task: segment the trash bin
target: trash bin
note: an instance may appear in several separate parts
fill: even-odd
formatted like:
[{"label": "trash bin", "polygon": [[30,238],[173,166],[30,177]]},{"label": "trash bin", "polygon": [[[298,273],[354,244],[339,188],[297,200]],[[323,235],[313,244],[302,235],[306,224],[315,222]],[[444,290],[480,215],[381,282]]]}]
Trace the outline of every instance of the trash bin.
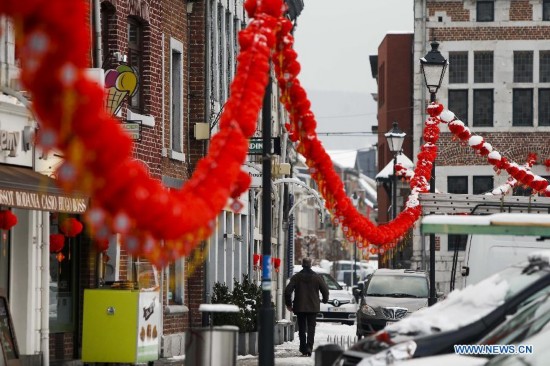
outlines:
[{"label": "trash bin", "polygon": [[[186,349],[185,366],[214,366],[221,365],[236,366],[238,340],[237,339],[239,328],[235,326],[223,325],[225,326],[214,326],[198,328],[193,328],[186,332]],[[235,305],[219,304],[200,304],[199,311],[209,313],[210,319],[213,312],[238,312],[239,308]]]}]

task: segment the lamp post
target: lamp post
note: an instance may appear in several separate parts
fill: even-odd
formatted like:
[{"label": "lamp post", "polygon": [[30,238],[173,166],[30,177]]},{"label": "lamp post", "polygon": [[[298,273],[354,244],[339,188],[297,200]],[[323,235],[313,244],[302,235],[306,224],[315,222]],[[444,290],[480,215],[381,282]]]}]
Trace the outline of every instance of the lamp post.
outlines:
[{"label": "lamp post", "polygon": [[[353,243],[354,245],[354,252],[353,257],[354,261],[353,266],[353,277],[351,281],[351,286],[354,286],[357,282],[357,243]],[[359,204],[359,197],[357,194],[357,192],[353,192],[352,196],[351,197],[352,203],[355,208],[358,208]]]},{"label": "lamp post", "polygon": [[392,191],[391,199],[392,211],[392,220],[396,218],[397,214],[397,182],[396,171],[397,157],[401,152],[406,133],[401,130],[398,125],[397,121],[393,121],[392,128],[389,132],[385,133],[389,149],[393,154],[393,168]]},{"label": "lamp post", "polygon": [[[430,103],[434,103],[436,100],[436,94],[440,87],[448,64],[448,62],[441,54],[438,49],[439,43],[434,40],[431,44],[432,49],[422,58],[420,60],[421,71],[424,77],[425,84],[430,93]],[[430,271],[429,275],[430,279],[430,290],[429,301],[428,303],[430,306],[436,303],[437,299],[435,279],[435,234],[430,234],[429,253],[430,251]],[[435,161],[433,162],[430,183],[430,192],[435,193]]]}]

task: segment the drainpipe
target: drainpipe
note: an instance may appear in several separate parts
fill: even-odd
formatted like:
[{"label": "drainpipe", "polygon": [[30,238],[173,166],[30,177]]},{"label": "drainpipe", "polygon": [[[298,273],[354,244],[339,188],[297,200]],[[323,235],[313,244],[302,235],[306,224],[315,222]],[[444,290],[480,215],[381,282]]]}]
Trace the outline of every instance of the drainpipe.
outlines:
[{"label": "drainpipe", "polygon": [[49,366],[49,303],[50,299],[49,286],[49,273],[50,263],[49,242],[48,242],[50,233],[49,216],[49,212],[45,211],[40,213],[41,238],[40,242],[41,256],[41,315],[40,340],[40,350],[42,354],[42,366]]},{"label": "drainpipe", "polygon": [[100,0],[93,0],[93,36],[95,41],[94,54],[94,59],[93,66],[97,68],[101,67],[102,61],[102,47],[101,43],[102,41],[101,37],[100,6]]}]

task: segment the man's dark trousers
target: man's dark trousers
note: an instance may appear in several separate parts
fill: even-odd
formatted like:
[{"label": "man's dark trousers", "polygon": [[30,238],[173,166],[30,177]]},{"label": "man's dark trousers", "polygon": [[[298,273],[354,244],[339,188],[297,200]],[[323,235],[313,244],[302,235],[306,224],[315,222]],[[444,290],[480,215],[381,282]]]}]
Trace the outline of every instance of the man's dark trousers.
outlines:
[{"label": "man's dark trousers", "polygon": [[[313,349],[317,313],[310,313],[302,312],[297,314],[296,312],[299,331],[300,348],[300,352],[304,353],[308,351],[311,353]],[[307,339],[305,338],[307,333]]]}]

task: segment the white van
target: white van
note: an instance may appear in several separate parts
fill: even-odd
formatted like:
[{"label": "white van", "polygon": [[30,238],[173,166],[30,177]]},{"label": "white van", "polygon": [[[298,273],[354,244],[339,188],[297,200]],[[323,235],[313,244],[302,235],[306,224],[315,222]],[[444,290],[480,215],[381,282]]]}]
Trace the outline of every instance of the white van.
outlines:
[{"label": "white van", "polygon": [[518,236],[496,235],[469,235],[463,265],[461,271],[463,278],[463,283],[464,287],[471,284],[475,284],[495,273],[515,263],[527,260],[528,254],[541,249],[550,249],[550,236]]},{"label": "white van", "polygon": [[435,234],[469,234],[463,265],[461,272],[464,277],[463,286],[477,283],[483,279],[515,263],[527,260],[527,255],[534,251],[542,249],[550,249],[550,214],[510,213],[499,213],[488,215],[432,215],[426,216],[422,219],[421,228],[422,235]]}]

